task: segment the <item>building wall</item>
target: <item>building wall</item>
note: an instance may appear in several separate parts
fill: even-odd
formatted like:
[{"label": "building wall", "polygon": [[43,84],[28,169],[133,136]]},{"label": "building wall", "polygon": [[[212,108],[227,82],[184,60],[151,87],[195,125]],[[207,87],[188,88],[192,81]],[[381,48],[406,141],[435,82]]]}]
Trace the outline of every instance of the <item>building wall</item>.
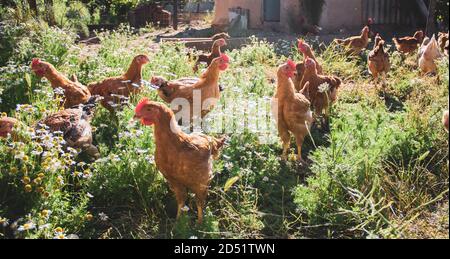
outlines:
[{"label": "building wall", "polygon": [[245,9],[250,9],[250,28],[258,29],[263,27],[262,25],[263,15],[262,17],[263,11],[263,0],[215,0],[215,18],[212,24],[217,24],[221,25],[224,24],[228,24],[228,12],[229,8],[238,7]]},{"label": "building wall", "polygon": [[301,13],[302,13],[300,1],[298,0],[281,0],[281,21],[282,29],[283,31],[290,32],[297,31],[300,29],[301,25]]},{"label": "building wall", "polygon": [[[270,23],[264,22],[264,15],[263,0],[215,0],[215,18],[212,24],[228,24],[228,8],[239,7],[250,10],[250,23],[249,25],[251,29],[271,29],[289,32],[300,30],[301,22],[301,4],[299,0],[281,0],[281,23]],[[334,30],[342,28],[356,28],[362,25],[362,0],[345,0],[345,5],[343,5],[343,0],[326,0],[326,4],[324,8],[319,26],[326,30]]]},{"label": "building wall", "polygon": [[342,28],[352,29],[359,28],[363,25],[362,8],[362,0],[345,0],[345,5],[343,0],[326,0],[326,3],[319,24],[324,30],[329,31],[338,30]]}]

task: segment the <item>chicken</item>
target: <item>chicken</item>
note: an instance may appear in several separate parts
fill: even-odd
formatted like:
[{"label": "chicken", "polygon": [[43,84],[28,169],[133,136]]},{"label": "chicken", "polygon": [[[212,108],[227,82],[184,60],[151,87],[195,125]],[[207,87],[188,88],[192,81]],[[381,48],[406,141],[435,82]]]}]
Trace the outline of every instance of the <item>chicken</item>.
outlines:
[{"label": "chicken", "polygon": [[322,75],[323,71],[322,67],[317,60],[314,53],[312,49],[307,43],[300,39],[298,41],[298,48],[299,50],[303,55],[305,59],[308,58],[312,59],[316,62],[317,70],[318,73]]},{"label": "chicken", "polygon": [[335,39],[335,43],[336,43],[347,48],[348,50],[348,54],[358,55],[359,54],[365,49],[366,49],[369,43],[369,35],[370,31],[369,26],[365,26],[362,31],[360,36],[355,36],[345,39]]},{"label": "chicken", "polygon": [[449,132],[449,111],[447,110],[448,111],[444,111],[443,117],[442,120],[443,125],[447,132]]},{"label": "chicken", "polygon": [[382,40],[383,41],[384,41],[380,34],[378,32],[375,37],[374,44],[374,50]]},{"label": "chicken", "polygon": [[[307,96],[311,103],[311,107],[316,115],[322,115],[324,112],[326,119],[328,116],[328,111],[329,106],[337,100],[337,92],[341,85],[341,81],[339,78],[332,76],[328,76],[318,75],[315,61],[311,59],[307,58],[305,61],[305,71],[303,79],[301,85],[303,93]],[[309,86],[305,89],[308,82]]]},{"label": "chicken", "polygon": [[[172,104],[173,101],[182,99],[188,101],[190,109],[179,110],[178,108],[174,108],[174,112],[182,111],[185,116],[185,119],[190,118],[190,123],[192,123],[194,117],[204,117],[212,110],[220,98],[219,78],[221,71],[224,71],[228,68],[230,60],[226,54],[222,54],[221,56],[215,59],[199,79],[191,78],[186,78],[173,81],[168,81],[161,77],[153,77],[151,83],[157,87],[159,96],[166,102]],[[199,99],[196,99],[196,90],[200,94]]]},{"label": "chicken", "polygon": [[374,48],[369,54],[368,59],[368,66],[369,72],[373,77],[376,83],[381,75],[383,87],[386,85],[386,76],[390,69],[390,59],[389,54],[385,52],[384,47],[385,41],[378,34],[375,39],[375,43]]},{"label": "chicken", "polygon": [[178,206],[177,215],[177,219],[181,214],[182,209],[185,205],[188,190],[195,192],[198,212],[198,223],[202,224],[203,216],[203,211],[208,193],[209,184],[213,177],[212,171],[213,165],[213,159],[217,159],[222,148],[225,142],[225,138],[218,139],[201,134],[187,134],[183,132],[177,124],[174,113],[165,105],[157,102],[149,101],[146,97],[137,104],[135,111],[135,119],[140,120],[143,125],[150,126],[154,126],[154,136],[156,148],[155,153],[155,161],[157,167],[169,183],[170,187],[175,194]]},{"label": "chicken", "polygon": [[18,122],[16,119],[8,117],[0,117],[0,138],[5,138],[9,135],[7,134],[13,134],[13,131],[14,127]]},{"label": "chicken", "polygon": [[445,46],[444,49],[444,54],[447,56],[449,56],[449,43],[450,41],[447,41]]},{"label": "chicken", "polygon": [[423,54],[425,51],[427,47],[427,46],[431,40],[429,37],[425,37],[423,41],[422,42],[421,47],[420,45],[419,50],[418,57],[420,58]]},{"label": "chicken", "polygon": [[86,105],[80,105],[79,107],[62,110],[47,117],[37,124],[40,128],[42,124],[49,128],[49,132],[62,132],[64,139],[69,147],[82,150],[92,158],[98,158],[100,155],[98,149],[93,144],[92,129],[90,122],[93,115],[93,108],[95,108],[95,103],[90,103]]},{"label": "chicken", "polygon": [[[438,41],[441,52],[444,53],[446,52],[446,46],[448,47],[449,36],[449,33],[444,33],[440,32],[439,34]],[[448,49],[447,47],[447,51]],[[448,53],[447,54],[448,56]]]},{"label": "chicken", "polygon": [[212,36],[211,39],[214,43],[217,40],[221,39],[228,40],[231,38],[229,34],[224,32],[222,33],[218,33]]},{"label": "chicken", "polygon": [[422,75],[436,74],[437,72],[437,66],[435,62],[435,60],[441,57],[441,55],[439,51],[439,47],[437,42],[435,36],[433,36],[428,44],[429,45],[424,46],[423,54],[420,56],[419,61],[419,66]]},{"label": "chicken", "polygon": [[206,63],[208,67],[212,63],[213,59],[214,59],[221,56],[222,52],[221,51],[221,47],[223,47],[227,45],[225,39],[219,39],[215,41],[214,42],[212,46],[211,53],[207,55],[203,54],[199,55],[195,64],[194,68],[194,72],[197,72],[200,64],[202,63]]},{"label": "chicken", "polygon": [[305,137],[308,135],[309,129],[313,122],[313,117],[310,109],[311,103],[302,93],[296,93],[292,78],[296,70],[296,66],[295,63],[289,60],[286,64],[282,65],[278,68],[277,79],[278,77],[277,90],[272,100],[272,112],[276,119],[278,128],[279,135],[282,141],[283,149],[283,159],[287,160],[290,146],[291,134],[295,135],[298,150],[297,161],[304,163],[302,156],[302,147]]},{"label": "chicken", "polygon": [[393,38],[393,40],[395,44],[398,51],[404,54],[409,54],[415,52],[418,48],[420,44],[422,44],[424,37],[425,36],[423,31],[417,31],[414,35],[413,37]]},{"label": "chicken", "polygon": [[133,94],[140,92],[142,85],[142,72],[143,66],[149,63],[149,56],[140,54],[136,56],[131,63],[127,71],[124,75],[116,77],[107,78],[102,81],[89,84],[88,88],[92,95],[98,95],[104,98],[101,103],[103,106],[111,112],[114,112],[116,107],[120,104],[123,98],[126,98]]},{"label": "chicken", "polygon": [[88,102],[91,98],[91,94],[86,86],[82,85],[81,83],[76,80],[74,81],[70,80],[66,77],[57,71],[54,66],[47,62],[41,61],[40,59],[34,58],[32,61],[31,67],[34,73],[38,76],[47,78],[50,82],[53,89],[60,88],[64,90],[64,107],[69,108],[81,104]]},{"label": "chicken", "polygon": [[[314,53],[311,47],[306,43],[303,40],[299,39],[298,42],[298,48],[299,50],[303,55],[305,59],[308,58],[312,59],[316,62],[318,75],[323,73],[323,71],[322,66],[320,65],[315,57]],[[294,80],[294,84],[297,91],[300,91],[301,89],[300,85],[302,81],[304,72],[304,63],[302,62],[296,65],[296,73],[293,80]]]},{"label": "chicken", "polygon": [[304,76],[305,70],[305,68],[304,61],[300,62],[301,63],[296,64],[296,72],[293,78],[295,90],[299,91],[302,89],[301,84]]}]

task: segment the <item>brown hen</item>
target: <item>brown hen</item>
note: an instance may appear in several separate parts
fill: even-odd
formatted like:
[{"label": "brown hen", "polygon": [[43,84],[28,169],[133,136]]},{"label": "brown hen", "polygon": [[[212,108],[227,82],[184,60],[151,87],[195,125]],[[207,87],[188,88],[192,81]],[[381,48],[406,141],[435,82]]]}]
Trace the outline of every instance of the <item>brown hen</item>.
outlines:
[{"label": "brown hen", "polygon": [[404,54],[409,54],[415,52],[418,48],[420,44],[422,44],[424,37],[425,36],[423,31],[417,31],[414,35],[413,37],[393,38],[393,40],[398,51]]},{"label": "brown hen", "polygon": [[[314,60],[308,58],[305,62],[305,73],[301,84],[302,90],[308,97],[311,102],[312,109],[316,115],[320,115],[325,114],[325,117],[328,117],[329,106],[337,100],[337,91],[341,85],[341,81],[338,77],[330,76],[318,75],[316,65]],[[305,87],[309,81],[309,85],[306,90],[305,88]]]},{"label": "brown hen", "polygon": [[137,55],[133,60],[130,65],[126,73],[121,76],[108,78],[103,80],[99,82],[88,84],[88,88],[92,95],[98,95],[104,98],[101,103],[103,106],[111,112],[115,111],[118,106],[120,105],[123,98],[126,98],[133,94],[140,92],[142,85],[142,72],[143,66],[149,62],[148,56],[144,55]]},{"label": "brown hen", "polygon": [[272,100],[272,112],[276,119],[278,128],[279,135],[282,141],[283,147],[283,159],[287,160],[288,159],[291,137],[291,133],[295,136],[298,149],[297,161],[304,162],[302,158],[302,147],[305,136],[307,136],[309,129],[313,122],[313,117],[310,108],[310,101],[301,93],[296,93],[292,78],[296,70],[296,65],[291,61],[287,61],[289,63],[279,66],[277,76],[278,80],[277,85],[277,90]]},{"label": "brown hen", "polygon": [[42,61],[36,58],[32,60],[31,67],[34,73],[38,76],[47,78],[50,82],[53,89],[60,88],[64,90],[64,107],[69,108],[81,104],[87,103],[91,99],[91,94],[86,86],[83,85],[76,80],[76,76],[74,81],[70,80],[66,77],[57,71],[54,66],[47,62]]},{"label": "brown hen", "polygon": [[389,54],[385,52],[384,47],[385,42],[378,33],[375,39],[375,43],[374,48],[369,54],[368,59],[368,68],[369,72],[373,77],[378,85],[378,80],[381,76],[383,86],[387,85],[386,84],[386,76],[390,69],[390,59]]},{"label": "brown hen", "polygon": [[224,32],[220,33],[218,33],[212,36],[211,39],[213,42],[220,39],[229,40],[231,38],[229,34]]},{"label": "brown hen", "polygon": [[[172,104],[173,100],[180,101],[179,105],[189,104],[189,110],[188,107],[172,107],[176,113],[177,112],[182,111],[185,119],[190,118],[189,122],[192,123],[194,117],[204,117],[212,110],[220,98],[219,76],[221,72],[227,70],[229,63],[229,57],[223,53],[219,58],[214,59],[210,66],[206,70],[201,77],[197,79],[193,78],[185,78],[173,81],[168,81],[161,77],[153,77],[151,81],[153,85],[159,88],[158,91],[159,96],[166,102]],[[199,100],[195,99],[195,93],[199,94]]]},{"label": "brown hen", "polygon": [[[298,47],[299,51],[303,54],[304,59],[308,58],[312,59],[316,62],[318,75],[323,73],[323,71],[322,66],[319,64],[311,47],[306,43],[303,40],[299,39],[298,42]],[[302,81],[304,73],[305,68],[304,66],[304,62],[303,62],[296,64],[296,73],[293,80],[294,80],[294,84],[297,91],[300,91],[301,89],[300,85]]]},{"label": "brown hen", "polygon": [[422,54],[419,58],[419,67],[421,71],[421,74],[424,75],[436,74],[438,68],[436,63],[435,60],[441,57],[438,44],[434,35],[429,42],[428,45],[423,46],[421,49]]},{"label": "brown hen", "polygon": [[348,49],[348,54],[358,55],[359,54],[365,49],[366,49],[369,43],[369,36],[370,30],[368,26],[365,26],[361,32],[361,35],[357,36],[355,36],[345,39],[335,39],[335,42],[340,45]]},{"label": "brown hen", "polygon": [[221,148],[224,146],[225,138],[218,139],[201,134],[187,134],[182,131],[176,122],[174,114],[166,105],[144,99],[137,106],[135,110],[135,119],[139,119],[143,125],[151,126],[154,125],[154,137],[156,146],[155,161],[158,169],[164,176],[175,194],[178,206],[177,215],[177,219],[181,214],[182,209],[185,205],[188,190],[192,191],[196,196],[198,215],[198,222],[201,223],[203,219],[203,209],[205,205],[210,182],[213,177],[213,159],[217,159]]},{"label": "brown hen", "polygon": [[225,39],[219,39],[215,41],[214,42],[212,46],[211,53],[207,55],[203,54],[199,55],[197,58],[197,60],[194,67],[194,72],[197,72],[200,64],[202,63],[206,63],[208,67],[211,64],[214,59],[220,57],[222,53],[221,51],[221,47],[223,47],[227,45]]},{"label": "brown hen", "polygon": [[38,125],[39,128],[42,124],[47,126],[50,132],[62,132],[64,139],[69,147],[82,150],[92,158],[98,158],[100,155],[98,149],[93,144],[92,128],[90,122],[93,115],[92,112],[92,108],[96,106],[93,103],[85,106],[81,106],[77,108],[67,109],[60,111],[49,116],[42,120]]}]

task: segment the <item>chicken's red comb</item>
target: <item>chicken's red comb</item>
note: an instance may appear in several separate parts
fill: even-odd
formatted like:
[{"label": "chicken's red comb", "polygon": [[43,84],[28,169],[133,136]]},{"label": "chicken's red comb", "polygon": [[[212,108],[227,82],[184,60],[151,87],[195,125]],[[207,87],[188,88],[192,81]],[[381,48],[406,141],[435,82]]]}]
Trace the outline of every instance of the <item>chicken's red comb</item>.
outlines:
[{"label": "chicken's red comb", "polygon": [[135,109],[135,113],[139,113],[143,108],[145,106],[150,102],[148,98],[143,98],[137,105]]},{"label": "chicken's red comb", "polygon": [[41,60],[38,58],[33,58],[32,61],[32,66],[34,66],[40,64]]},{"label": "chicken's red comb", "polygon": [[287,64],[291,70],[296,70],[296,65],[297,67],[296,63],[289,59],[287,62]]},{"label": "chicken's red comb", "polygon": [[225,54],[221,54],[221,56],[222,60],[226,62],[227,63],[231,62],[230,61],[230,60],[229,56]]}]

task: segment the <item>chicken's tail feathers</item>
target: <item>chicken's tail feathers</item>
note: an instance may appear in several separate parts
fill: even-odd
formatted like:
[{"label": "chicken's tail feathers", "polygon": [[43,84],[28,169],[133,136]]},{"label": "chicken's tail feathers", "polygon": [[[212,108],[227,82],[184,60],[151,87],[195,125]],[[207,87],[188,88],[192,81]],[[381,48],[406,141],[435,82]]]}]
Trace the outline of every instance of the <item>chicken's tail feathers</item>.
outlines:
[{"label": "chicken's tail feathers", "polygon": [[332,77],[327,80],[329,85],[330,85],[331,90],[332,89],[339,89],[342,84],[342,80],[339,78],[334,76]]},{"label": "chicken's tail feathers", "polygon": [[74,74],[72,74],[70,78],[71,81],[76,83],[79,82],[77,76]]},{"label": "chicken's tail feathers", "polygon": [[217,159],[220,154],[221,151],[226,144],[228,137],[227,136],[223,136],[219,138],[211,138],[210,144],[211,146],[211,154],[213,155],[214,159]]}]

